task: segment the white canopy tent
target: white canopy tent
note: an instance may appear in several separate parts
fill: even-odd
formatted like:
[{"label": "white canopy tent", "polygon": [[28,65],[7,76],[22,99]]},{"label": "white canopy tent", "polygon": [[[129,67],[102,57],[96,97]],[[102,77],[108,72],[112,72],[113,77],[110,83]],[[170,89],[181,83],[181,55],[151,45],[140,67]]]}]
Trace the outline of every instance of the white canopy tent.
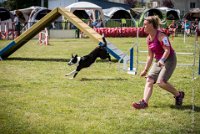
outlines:
[{"label": "white canopy tent", "polygon": [[200,8],[194,8],[192,9],[187,13],[184,15],[184,18],[189,19],[187,20],[194,21],[196,19],[200,20]]},{"label": "white canopy tent", "polygon": [[166,7],[160,7],[156,8],[159,9],[163,14],[164,16],[165,14],[166,19],[171,20],[180,20],[180,10],[179,9],[175,9]]},{"label": "white canopy tent", "polygon": [[14,18],[13,14],[8,10],[6,8],[0,7],[0,21],[6,21],[11,20],[11,22]]},{"label": "white canopy tent", "polygon": [[51,11],[51,10],[44,7],[39,7],[33,10],[32,11],[29,17],[28,22],[28,29],[31,25],[32,27],[32,23],[33,24],[39,20]]},{"label": "white canopy tent", "polygon": [[28,27],[29,29],[31,25],[35,22],[36,22],[46,15],[47,13],[51,11],[51,10],[48,9],[44,7],[34,6],[32,6],[27,8],[15,10],[13,12],[15,15],[16,13],[20,16],[19,17],[21,23],[25,23],[25,25],[28,21]]},{"label": "white canopy tent", "polygon": [[28,22],[29,16],[30,16],[32,11],[40,7],[36,6],[31,6],[31,7],[20,9],[12,11],[14,14],[18,14],[20,18],[20,22],[23,23]]},{"label": "white canopy tent", "polygon": [[88,18],[92,17],[93,21],[96,21],[96,19],[101,19],[103,21],[103,25],[105,25],[104,22],[104,15],[102,9],[102,8],[95,4],[88,2],[77,2],[75,3],[74,3],[66,7],[64,8],[66,8],[71,12],[72,12],[78,17],[82,19],[90,19]]},{"label": "white canopy tent", "polygon": [[130,13],[130,12],[125,9],[121,7],[111,7],[113,8],[103,9],[103,11],[105,16],[107,20],[110,19],[119,19],[123,18],[128,19],[133,19],[131,14]]},{"label": "white canopy tent", "polygon": [[135,20],[132,16],[129,10],[127,10],[121,7],[111,7],[113,8],[103,9],[103,10],[106,21],[106,25],[109,27],[120,27],[118,26],[130,27],[130,26],[132,27],[136,25]]},{"label": "white canopy tent", "polygon": [[8,10],[6,8],[0,7],[0,38],[1,36],[2,31],[8,31],[8,29],[13,29],[14,27],[13,28],[13,23],[12,23],[14,19],[14,17],[12,13]]}]

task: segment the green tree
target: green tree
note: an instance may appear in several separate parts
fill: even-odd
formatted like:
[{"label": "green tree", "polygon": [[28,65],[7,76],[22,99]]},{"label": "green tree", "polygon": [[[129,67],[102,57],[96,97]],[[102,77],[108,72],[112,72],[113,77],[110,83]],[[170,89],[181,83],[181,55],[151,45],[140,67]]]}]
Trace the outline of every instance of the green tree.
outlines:
[{"label": "green tree", "polygon": [[138,6],[138,4],[137,0],[126,0],[125,3],[129,5],[133,8]]},{"label": "green tree", "polygon": [[[41,0],[7,0],[7,1],[3,3],[3,6],[8,9],[11,10],[13,10],[25,8],[32,6],[41,6]],[[48,0],[44,0],[45,3],[44,6],[47,7]]]},{"label": "green tree", "polygon": [[173,8],[174,7],[174,3],[170,0],[164,0],[162,4],[164,6],[169,8]]}]

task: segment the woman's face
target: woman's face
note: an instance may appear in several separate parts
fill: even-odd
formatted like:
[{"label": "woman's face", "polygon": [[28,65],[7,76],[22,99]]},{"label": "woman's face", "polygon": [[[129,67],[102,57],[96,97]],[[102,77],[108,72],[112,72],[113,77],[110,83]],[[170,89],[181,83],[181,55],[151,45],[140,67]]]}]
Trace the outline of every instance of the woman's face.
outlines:
[{"label": "woman's face", "polygon": [[144,27],[144,32],[148,33],[152,30],[153,26],[151,23],[150,24],[148,20],[144,20],[144,25],[143,23]]}]

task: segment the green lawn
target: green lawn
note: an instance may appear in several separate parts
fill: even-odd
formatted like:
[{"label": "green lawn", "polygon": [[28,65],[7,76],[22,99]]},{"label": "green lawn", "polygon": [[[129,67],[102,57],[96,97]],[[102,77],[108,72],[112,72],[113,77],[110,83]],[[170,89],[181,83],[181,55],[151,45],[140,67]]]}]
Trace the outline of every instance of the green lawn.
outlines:
[{"label": "green lawn", "polygon": [[[172,95],[155,85],[153,95],[149,103],[149,108],[142,110],[136,110],[131,107],[131,102],[142,99],[145,80],[138,75],[129,75],[122,71],[118,70],[118,63],[112,58],[113,62],[110,64],[106,62],[99,60],[89,68],[83,70],[78,74],[76,79],[71,80],[64,76],[74,69],[74,66],[67,66],[67,62],[70,58],[72,53],[82,56],[87,54],[98,45],[90,39],[66,39],[60,40],[56,39],[52,39],[49,46],[39,46],[36,40],[32,40],[18,50],[6,60],[0,62],[0,134],[25,134],[29,133],[33,134],[44,133],[42,134],[53,133],[97,134],[123,134],[146,133],[150,134],[179,133],[183,134],[192,133],[200,134],[200,76],[198,76],[198,51],[196,58],[196,63],[195,67],[179,66],[178,65],[170,81],[176,88],[183,90],[186,94],[183,107],[178,109],[174,107],[174,99]],[[182,37],[176,37],[172,44],[177,52],[194,52],[194,37],[187,38],[184,45]],[[107,39],[123,51],[126,51],[138,40],[134,38],[109,38]],[[178,55],[178,64],[183,63],[193,63],[193,56]],[[139,38],[139,50],[146,50],[145,38]],[[146,61],[146,53],[139,53],[139,61]],[[7,45],[9,41],[0,41],[0,49]],[[144,65],[139,65],[138,72],[140,72]],[[195,106],[193,112],[192,108],[193,104]],[[193,79],[193,68],[194,74],[195,79]]]}]

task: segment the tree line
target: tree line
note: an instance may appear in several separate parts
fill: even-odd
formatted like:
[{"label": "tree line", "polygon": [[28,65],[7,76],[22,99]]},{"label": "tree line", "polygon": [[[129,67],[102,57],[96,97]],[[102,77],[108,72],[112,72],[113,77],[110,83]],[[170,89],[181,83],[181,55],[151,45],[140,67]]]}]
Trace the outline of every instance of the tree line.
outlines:
[{"label": "tree line", "polygon": [[[41,0],[8,0],[4,1],[4,2],[0,4],[0,7],[4,7],[9,10],[13,10],[25,8],[32,6],[41,6]],[[48,0],[44,0],[44,6],[47,7],[48,7]]]},{"label": "tree line", "polygon": [[[41,6],[41,1],[44,1],[44,7],[48,7],[48,0],[7,0],[2,3],[0,3],[0,7],[4,7],[8,9],[9,10],[13,10],[25,8],[32,6]],[[144,5],[145,4],[140,2],[142,1],[138,0],[125,0],[125,3],[131,6],[132,8],[137,7],[143,7]],[[163,0],[162,2],[162,6],[164,6],[172,8],[174,7],[174,3],[170,0]]]}]

